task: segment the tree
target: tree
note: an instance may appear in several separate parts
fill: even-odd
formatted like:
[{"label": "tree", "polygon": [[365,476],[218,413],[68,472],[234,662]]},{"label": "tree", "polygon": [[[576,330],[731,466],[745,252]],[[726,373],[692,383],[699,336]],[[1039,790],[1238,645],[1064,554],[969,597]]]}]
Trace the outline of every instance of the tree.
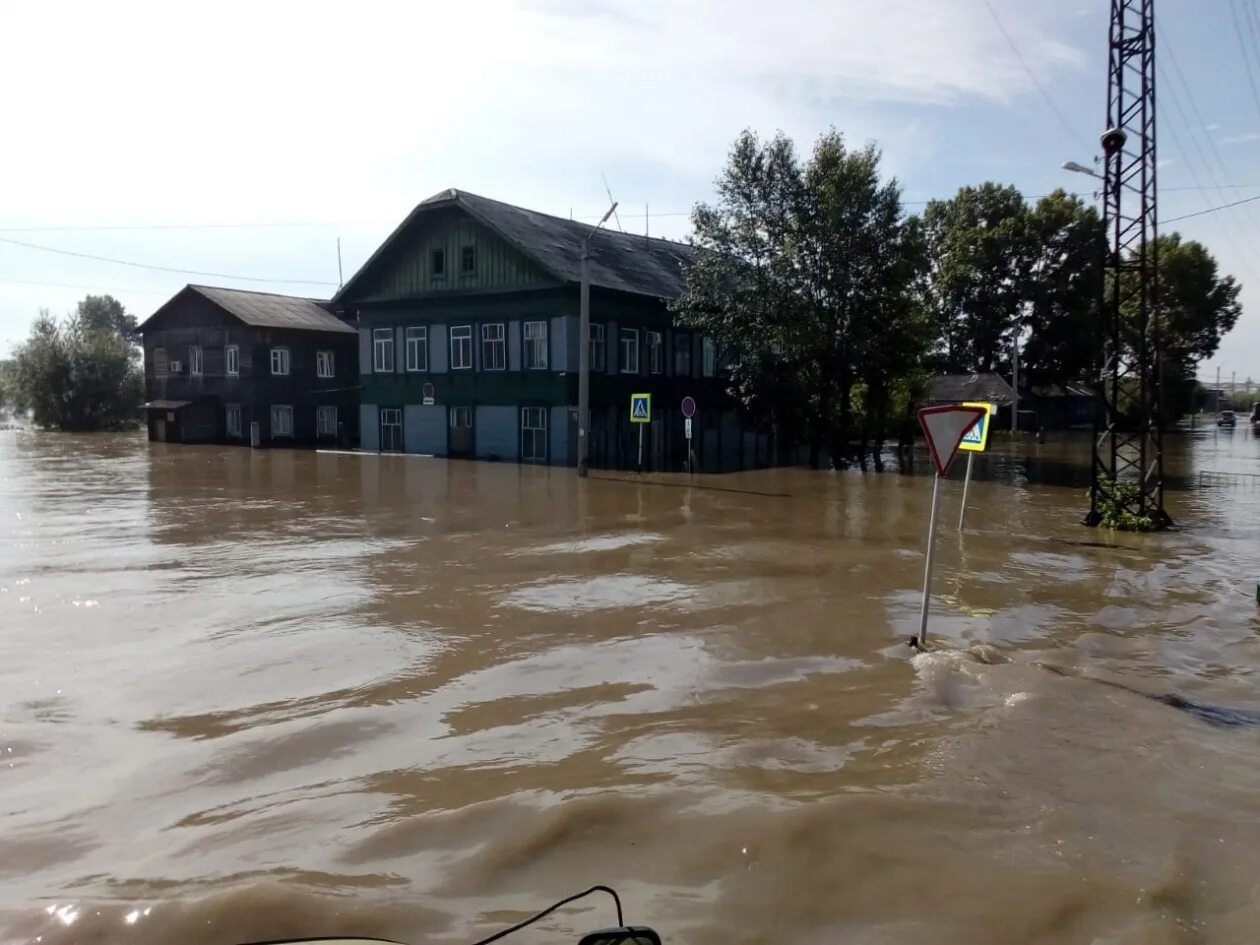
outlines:
[{"label": "tree", "polygon": [[144,382],[140,354],[116,328],[90,324],[77,312],[60,323],[46,311],[41,311],[28,338],[15,352],[10,395],[16,409],[30,410],[36,425],[68,431],[123,429],[135,425],[137,409],[144,399]]},{"label": "tree", "polygon": [[139,338],[137,318],[127,313],[121,302],[109,295],[98,296],[88,295],[77,305],[77,313],[86,330],[101,332],[113,331],[132,344],[138,344]]},{"label": "tree", "polygon": [[1087,380],[1096,366],[1102,338],[1103,322],[1099,306],[1102,283],[1101,267],[1106,247],[1102,223],[1096,211],[1078,198],[1059,190],[1039,201],[1027,218],[1031,263],[1020,321],[1028,333],[1020,351],[1020,372],[1032,385],[1057,386]]},{"label": "tree", "polygon": [[765,143],[748,130],[737,139],[717,184],[717,204],[697,206],[692,217],[696,258],[688,270],[686,291],[672,306],[681,323],[713,337],[721,350],[730,392],[754,419],[774,426],[788,441],[805,438],[816,463],[825,445],[835,461],[842,461],[857,427],[853,395],[860,390],[871,394],[871,403],[884,402],[894,380],[916,366],[927,342],[913,316],[917,313],[910,289],[917,275],[916,228],[903,219],[899,184],[879,180],[880,153],[872,146],[850,151],[835,130],[820,136],[808,161],[802,166],[791,141],[781,133]]},{"label": "tree", "polygon": [[963,187],[953,199],[929,202],[924,213],[929,269],[929,305],[937,321],[943,365],[947,371],[991,372],[1008,362],[1021,303],[1025,300],[1033,253],[1028,209],[1018,189],[987,182],[977,187]]}]

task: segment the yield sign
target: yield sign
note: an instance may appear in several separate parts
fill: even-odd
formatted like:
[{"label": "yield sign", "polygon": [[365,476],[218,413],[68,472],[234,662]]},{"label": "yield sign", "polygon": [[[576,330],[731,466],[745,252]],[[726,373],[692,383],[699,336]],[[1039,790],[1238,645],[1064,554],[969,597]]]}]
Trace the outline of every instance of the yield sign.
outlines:
[{"label": "yield sign", "polygon": [[918,412],[919,421],[925,435],[937,474],[942,477],[947,475],[965,434],[983,418],[987,417],[987,409],[983,407],[959,405],[943,405],[921,408]]}]

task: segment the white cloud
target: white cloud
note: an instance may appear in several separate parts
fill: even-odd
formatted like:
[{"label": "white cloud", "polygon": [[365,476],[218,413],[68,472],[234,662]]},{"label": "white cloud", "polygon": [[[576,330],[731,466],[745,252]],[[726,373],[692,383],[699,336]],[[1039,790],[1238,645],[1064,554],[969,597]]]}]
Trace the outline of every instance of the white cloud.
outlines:
[{"label": "white cloud", "polygon": [[1260,133],[1256,132],[1247,132],[1222,138],[1220,142],[1223,145],[1227,145],[1260,141]]}]

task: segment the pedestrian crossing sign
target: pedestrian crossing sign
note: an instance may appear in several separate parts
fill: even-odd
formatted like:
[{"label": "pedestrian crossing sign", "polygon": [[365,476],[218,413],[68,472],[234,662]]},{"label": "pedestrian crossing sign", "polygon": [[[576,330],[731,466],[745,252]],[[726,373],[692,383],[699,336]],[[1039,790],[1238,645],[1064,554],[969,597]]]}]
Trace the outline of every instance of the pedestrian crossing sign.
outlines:
[{"label": "pedestrian crossing sign", "polygon": [[651,422],[651,395],[647,393],[633,393],[630,400],[630,419],[632,423],[646,424]]},{"label": "pedestrian crossing sign", "polygon": [[967,407],[980,407],[986,409],[986,414],[979,419],[964,435],[959,445],[959,449],[972,452],[983,452],[987,449],[990,421],[996,409],[994,404],[982,402],[969,402],[961,405]]}]

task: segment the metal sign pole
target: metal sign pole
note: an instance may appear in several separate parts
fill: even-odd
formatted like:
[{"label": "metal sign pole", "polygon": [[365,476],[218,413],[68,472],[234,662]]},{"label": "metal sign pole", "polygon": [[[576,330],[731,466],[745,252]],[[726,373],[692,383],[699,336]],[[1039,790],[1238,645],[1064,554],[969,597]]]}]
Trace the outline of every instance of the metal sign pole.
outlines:
[{"label": "metal sign pole", "polygon": [[638,440],[638,470],[641,474],[643,471],[643,433],[645,424],[640,423],[638,426],[639,433]]},{"label": "metal sign pole", "polygon": [[972,475],[972,471],[975,453],[969,451],[967,462],[962,495],[962,504],[959,517],[959,531],[962,532],[967,505],[967,499],[969,483]]},{"label": "metal sign pole", "polygon": [[934,551],[941,477],[937,474],[934,479],[927,546],[924,581],[921,606],[920,629],[917,638],[911,642],[921,648],[926,646],[926,634],[934,559]]}]

